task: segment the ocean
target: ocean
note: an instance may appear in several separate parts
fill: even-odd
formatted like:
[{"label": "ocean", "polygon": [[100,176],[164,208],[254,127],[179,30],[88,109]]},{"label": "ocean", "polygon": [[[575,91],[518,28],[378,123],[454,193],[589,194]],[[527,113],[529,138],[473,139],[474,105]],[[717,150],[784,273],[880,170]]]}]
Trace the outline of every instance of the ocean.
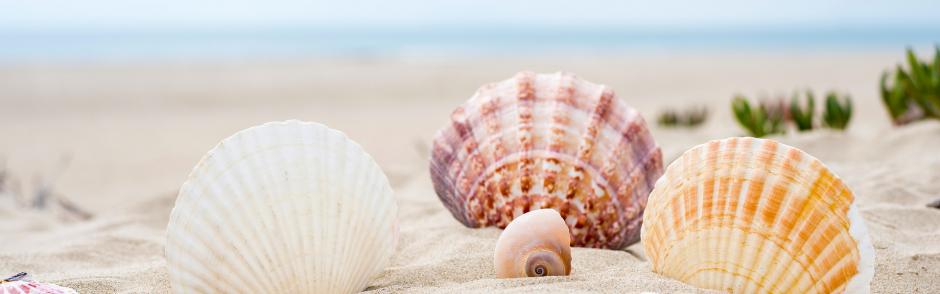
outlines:
[{"label": "ocean", "polygon": [[0,62],[60,62],[243,59],[261,58],[270,59],[321,56],[383,56],[565,54],[616,54],[636,52],[741,51],[857,51],[887,50],[901,52],[906,47],[932,47],[940,41],[940,28],[903,27],[893,28],[809,28],[787,29],[672,29],[546,28],[472,28],[418,28],[406,29],[384,28],[330,29],[312,28],[238,29],[95,30],[75,31],[64,30],[48,31],[0,31]]}]

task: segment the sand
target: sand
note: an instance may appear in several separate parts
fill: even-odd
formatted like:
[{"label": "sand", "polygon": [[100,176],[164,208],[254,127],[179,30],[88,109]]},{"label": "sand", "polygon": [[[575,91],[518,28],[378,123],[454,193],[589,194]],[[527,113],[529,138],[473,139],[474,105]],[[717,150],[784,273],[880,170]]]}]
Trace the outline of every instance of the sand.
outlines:
[{"label": "sand", "polygon": [[[835,89],[851,93],[858,110],[847,133],[821,131],[772,137],[805,150],[825,162],[854,190],[876,248],[876,271],[871,290],[877,293],[940,293],[940,211],[924,205],[940,197],[940,121],[921,122],[899,128],[891,126],[876,92],[880,72],[900,61],[901,52],[871,53],[805,53],[645,54],[620,56],[433,58],[427,57],[242,61],[211,63],[83,64],[0,65],[0,164],[7,180],[0,183],[0,276],[26,270],[38,279],[78,289],[82,293],[162,293],[170,291],[163,252],[164,230],[179,187],[199,158],[221,139],[243,128],[273,120],[296,119],[319,121],[346,132],[376,158],[391,179],[399,201],[402,237],[390,267],[371,282],[368,292],[526,292],[541,291],[592,292],[697,292],[702,291],[651,273],[640,243],[621,251],[576,248],[573,252],[573,273],[568,277],[509,280],[496,280],[491,258],[499,229],[466,229],[447,212],[434,194],[427,171],[427,151],[431,136],[446,120],[451,109],[469,97],[480,84],[507,78],[524,69],[546,72],[564,70],[612,87],[621,98],[641,111],[650,121],[665,106],[706,105],[713,111],[706,125],[696,129],[651,128],[667,163],[692,146],[709,140],[742,134],[728,111],[731,94],[786,93],[796,88]],[[66,219],[63,211],[24,209],[17,205],[13,195],[32,195],[41,190],[68,199],[93,215],[89,220]]]}]

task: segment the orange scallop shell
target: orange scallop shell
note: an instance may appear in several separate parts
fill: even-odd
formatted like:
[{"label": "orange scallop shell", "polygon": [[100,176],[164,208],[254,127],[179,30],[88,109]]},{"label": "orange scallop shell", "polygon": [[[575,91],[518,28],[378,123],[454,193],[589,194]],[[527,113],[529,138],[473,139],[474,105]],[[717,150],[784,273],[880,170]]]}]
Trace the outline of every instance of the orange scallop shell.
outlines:
[{"label": "orange scallop shell", "polygon": [[569,226],[574,246],[619,249],[638,241],[646,199],[656,180],[662,173],[662,155],[640,114],[615,96],[609,88],[582,80],[569,73],[543,74],[521,72],[510,79],[481,87],[472,98],[454,111],[449,122],[434,138],[430,170],[436,193],[458,221],[469,227],[495,226],[504,228],[515,218],[531,210],[550,208],[558,211]]},{"label": "orange scallop shell", "polygon": [[642,230],[643,245],[654,272],[700,287],[737,293],[867,293],[874,271],[874,251],[864,223],[855,205],[855,196],[841,180],[818,160],[798,149],[770,140],[750,138],[730,138],[709,142],[690,149],[668,167],[650,196]]}]

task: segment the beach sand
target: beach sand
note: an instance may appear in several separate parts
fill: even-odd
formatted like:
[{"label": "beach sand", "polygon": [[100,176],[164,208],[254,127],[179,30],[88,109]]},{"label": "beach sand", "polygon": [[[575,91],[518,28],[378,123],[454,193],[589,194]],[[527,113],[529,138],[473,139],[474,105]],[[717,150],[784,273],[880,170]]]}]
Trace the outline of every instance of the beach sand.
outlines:
[{"label": "beach sand", "polygon": [[[401,239],[391,265],[370,283],[369,292],[567,291],[574,292],[697,292],[702,291],[651,272],[640,243],[621,251],[574,248],[571,276],[506,280],[496,279],[491,259],[499,229],[468,229],[457,222],[436,198],[427,170],[427,153],[432,135],[445,123],[451,110],[471,96],[479,85],[509,78],[520,69],[541,72],[570,71],[585,79],[612,87],[620,98],[644,114],[668,164],[690,147],[711,140],[744,134],[731,118],[729,102],[734,92],[749,95],[784,93],[807,87],[822,91],[832,89],[851,93],[857,110],[846,133],[826,131],[771,137],[815,155],[836,172],[854,192],[876,248],[876,273],[870,288],[876,293],[940,293],[940,211],[924,205],[940,197],[940,121],[921,122],[898,128],[891,125],[877,93],[880,72],[902,61],[900,52],[872,53],[732,53],[643,54],[616,56],[443,58],[425,57],[285,60],[203,63],[176,62],[141,64],[40,64],[0,66],[0,166],[6,179],[0,182],[0,276],[26,271],[38,279],[71,287],[82,293],[162,293],[171,291],[163,251],[166,224],[179,187],[198,160],[219,141],[241,129],[273,120],[297,119],[321,122],[345,132],[374,156],[390,178],[398,198],[401,222]],[[64,220],[63,213],[27,210],[14,203],[43,190],[70,200],[94,216],[86,221]],[[707,105],[712,113],[704,126],[694,129],[668,129],[655,126],[655,114],[665,107]]]}]

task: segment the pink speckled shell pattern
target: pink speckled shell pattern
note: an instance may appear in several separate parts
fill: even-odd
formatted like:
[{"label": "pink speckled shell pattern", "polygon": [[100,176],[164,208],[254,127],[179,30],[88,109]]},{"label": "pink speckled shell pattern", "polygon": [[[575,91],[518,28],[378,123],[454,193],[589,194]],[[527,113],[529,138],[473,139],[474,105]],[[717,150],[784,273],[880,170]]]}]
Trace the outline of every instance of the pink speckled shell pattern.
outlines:
[{"label": "pink speckled shell pattern", "polygon": [[0,294],[77,294],[75,290],[49,283],[43,283],[31,280],[24,272],[20,274],[6,279],[0,279]]},{"label": "pink speckled shell pattern", "polygon": [[430,166],[430,171],[436,192],[444,204],[460,222],[469,227],[495,226],[504,228],[515,218],[531,210],[550,208],[558,210],[570,229],[573,246],[620,249],[638,241],[646,200],[655,182],[663,172],[661,149],[656,145],[641,115],[615,96],[609,88],[582,80],[569,73],[543,74],[522,71],[510,79],[481,87],[472,98],[453,112],[449,124],[440,131],[434,140]]}]

